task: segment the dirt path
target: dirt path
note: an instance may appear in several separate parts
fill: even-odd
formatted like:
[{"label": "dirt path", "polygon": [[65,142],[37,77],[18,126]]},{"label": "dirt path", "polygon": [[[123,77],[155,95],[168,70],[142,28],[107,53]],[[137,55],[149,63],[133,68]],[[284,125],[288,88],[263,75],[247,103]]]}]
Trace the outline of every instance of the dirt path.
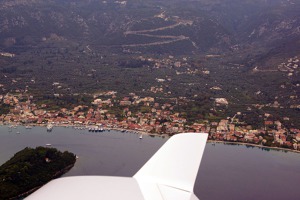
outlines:
[{"label": "dirt path", "polygon": [[148,37],[165,39],[167,39],[159,42],[155,42],[140,44],[136,44],[122,45],[122,47],[139,47],[152,46],[168,44],[184,40],[188,40],[192,43],[194,47],[198,49],[198,48],[195,42],[192,41],[189,37],[182,35],[178,36],[170,35],[154,35],[150,33],[166,30],[168,29],[172,29],[178,26],[183,25],[189,25],[193,22],[185,21],[179,21],[172,25],[162,27],[153,29],[136,31],[129,31],[131,30],[124,32],[124,34],[125,36],[130,35],[135,35]]},{"label": "dirt path", "polygon": [[177,42],[183,40],[189,39],[188,37],[182,36],[184,37],[180,37],[176,39],[166,41],[158,42],[149,43],[141,44],[134,44],[126,45],[122,45],[122,47],[135,47],[150,46],[161,45],[165,44],[169,44],[175,42]]},{"label": "dirt path", "polygon": [[183,24],[182,22],[178,22],[175,24],[159,28],[147,30],[133,31],[127,31],[124,33],[125,35],[132,34],[136,34],[147,33],[151,32],[162,31],[168,29],[172,29],[178,26]]}]

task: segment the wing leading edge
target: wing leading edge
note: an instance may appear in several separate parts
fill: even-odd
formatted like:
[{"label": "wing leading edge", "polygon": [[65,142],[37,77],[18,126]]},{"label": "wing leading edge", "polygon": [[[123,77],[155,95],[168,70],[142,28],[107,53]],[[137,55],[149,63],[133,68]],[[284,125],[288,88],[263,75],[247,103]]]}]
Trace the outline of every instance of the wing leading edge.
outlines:
[{"label": "wing leading edge", "polygon": [[117,200],[121,199],[140,200],[196,200],[198,199],[193,192],[194,185],[206,143],[207,138],[207,134],[197,133],[186,133],[176,135],[170,138],[149,160],[132,178],[93,176],[85,176],[61,178],[52,181],[47,184],[26,198],[26,200],[71,200],[94,199]]}]

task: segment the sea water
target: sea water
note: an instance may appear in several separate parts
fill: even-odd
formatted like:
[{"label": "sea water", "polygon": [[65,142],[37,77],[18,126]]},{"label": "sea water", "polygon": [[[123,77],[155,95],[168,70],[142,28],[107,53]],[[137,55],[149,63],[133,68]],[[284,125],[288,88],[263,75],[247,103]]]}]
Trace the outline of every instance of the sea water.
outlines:
[{"label": "sea water", "polygon": [[[244,145],[232,145],[207,143],[194,189],[197,196],[202,200],[261,200],[270,199],[274,200],[289,199],[298,199],[300,195],[299,181],[300,179],[300,154],[289,152],[270,150],[248,147]],[[15,128],[8,128],[8,126],[0,126],[0,164],[2,164],[10,158],[17,152],[26,147],[46,146],[48,144],[62,151],[70,151],[78,156],[75,166],[67,173],[63,176],[90,175],[117,176],[133,176],[143,165],[167,140],[167,138],[144,136],[143,139],[139,139],[139,134],[131,132],[110,131],[98,132],[91,132],[72,128],[58,127],[54,127],[52,132],[47,132],[46,127],[34,127],[31,129],[26,129],[22,125]]]}]

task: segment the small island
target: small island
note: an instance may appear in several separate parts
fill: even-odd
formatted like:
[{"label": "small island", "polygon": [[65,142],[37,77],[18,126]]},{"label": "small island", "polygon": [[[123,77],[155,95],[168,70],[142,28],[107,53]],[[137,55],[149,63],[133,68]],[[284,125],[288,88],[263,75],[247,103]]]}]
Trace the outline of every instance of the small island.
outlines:
[{"label": "small island", "polygon": [[0,167],[0,199],[17,199],[28,195],[51,180],[60,176],[70,170],[74,165],[76,161],[76,156],[72,153],[65,151],[66,152],[61,152],[54,148],[48,148],[42,147],[32,148],[26,147],[26,148],[18,152],[9,160]]}]

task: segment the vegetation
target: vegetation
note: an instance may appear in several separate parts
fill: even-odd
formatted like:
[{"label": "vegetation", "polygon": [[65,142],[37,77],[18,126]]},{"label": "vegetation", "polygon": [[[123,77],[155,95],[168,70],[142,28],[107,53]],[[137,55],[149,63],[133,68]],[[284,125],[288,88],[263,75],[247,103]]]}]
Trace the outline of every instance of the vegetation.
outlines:
[{"label": "vegetation", "polygon": [[6,104],[0,104],[0,115],[4,114],[8,114],[10,110],[10,106]]},{"label": "vegetation", "polygon": [[[39,106],[45,104],[47,110],[71,109],[79,105],[91,106],[93,93],[115,90],[120,98],[132,93],[143,97],[148,96],[165,99],[167,103],[173,98],[185,97],[190,101],[185,104],[179,104],[174,108],[191,123],[203,120],[217,121],[222,118],[233,117],[238,111],[244,114],[238,118],[256,128],[262,127],[265,113],[273,115],[273,120],[280,120],[287,128],[300,127],[299,114],[299,66],[291,75],[286,71],[278,70],[278,65],[292,57],[299,56],[300,44],[299,30],[297,30],[299,3],[291,4],[276,0],[271,1],[257,0],[225,0],[221,3],[215,0],[168,0],[160,1],[146,0],[142,1],[128,0],[124,6],[118,1],[75,1],[49,0],[34,2],[22,0],[16,2],[4,1],[0,2],[0,24],[7,24],[0,28],[0,52],[14,53],[14,57],[0,56],[0,96],[18,90],[26,90],[33,96],[32,101]],[[224,108],[214,106],[214,98],[226,98],[230,104]],[[7,105],[0,104],[0,114],[7,114],[13,109]],[[118,119],[122,118],[122,110],[113,108],[110,112],[117,115]],[[150,87],[161,87],[163,92],[151,92]],[[180,61],[181,67],[174,66],[175,61]],[[157,79],[169,79],[171,80],[159,83]],[[278,107],[273,106],[275,100],[279,103]],[[209,75],[202,72],[208,71]],[[143,107],[143,112],[148,110]],[[172,41],[168,43],[161,42]]]},{"label": "vegetation", "polygon": [[0,166],[0,199],[9,199],[18,197],[29,194],[26,192],[31,192],[41,186],[48,182],[52,179],[60,176],[71,168],[74,164],[76,160],[75,155],[71,153],[66,151],[62,153],[57,150],[53,148],[38,147],[34,149],[28,147],[16,153],[9,161]]}]

